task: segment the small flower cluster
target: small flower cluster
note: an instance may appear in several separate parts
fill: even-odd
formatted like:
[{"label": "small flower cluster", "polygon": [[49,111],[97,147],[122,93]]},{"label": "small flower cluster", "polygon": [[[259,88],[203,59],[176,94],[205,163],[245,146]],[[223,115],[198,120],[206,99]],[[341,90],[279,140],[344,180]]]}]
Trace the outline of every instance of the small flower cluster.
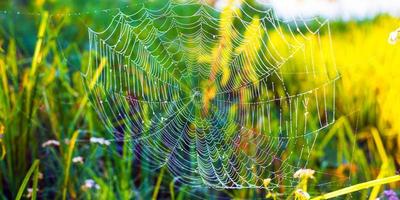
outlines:
[{"label": "small flower cluster", "polygon": [[60,144],[60,142],[56,140],[49,140],[43,143],[42,144],[43,149],[44,148],[50,146],[59,146]]},{"label": "small flower cluster", "polygon": [[268,187],[271,182],[271,178],[268,178],[263,180],[263,184],[265,188],[269,188]]},{"label": "small flower cluster", "polygon": [[310,195],[306,192],[301,189],[297,189],[295,192],[295,199],[302,200],[308,200],[310,199]]},{"label": "small flower cluster", "polygon": [[96,183],[95,181],[91,179],[89,179],[85,180],[85,183],[81,186],[82,190],[86,191],[93,188],[97,190],[101,189],[99,188],[101,187],[97,184]]},{"label": "small flower cluster", "polygon": [[383,194],[385,198],[383,199],[392,200],[399,200],[399,198],[395,191],[391,190],[385,190],[383,193]]},{"label": "small flower cluster", "polygon": [[91,137],[90,139],[90,143],[95,143],[108,146],[110,145],[110,141],[103,138],[101,138]]},{"label": "small flower cluster", "polygon": [[263,180],[263,184],[265,188],[267,191],[267,193],[265,197],[267,198],[271,198],[272,196],[272,194],[268,187],[269,187],[269,185],[271,182],[271,178],[268,178]]},{"label": "small flower cluster", "polygon": [[[31,198],[33,193],[33,188],[27,188],[27,191],[26,198]],[[36,189],[36,192],[38,192],[38,189]]]},{"label": "small flower cluster", "polygon": [[300,179],[300,184],[299,182],[298,188],[300,188],[295,191],[295,199],[302,200],[306,200],[310,199],[310,196],[308,192],[307,194],[307,185],[308,179],[312,179],[316,178],[314,176],[315,171],[311,169],[300,169],[296,171],[293,176],[295,178]]},{"label": "small flower cluster", "polygon": [[298,172],[297,170],[293,176],[294,178],[303,179],[314,179],[314,178],[313,174],[314,176],[315,171],[311,169],[299,169]]},{"label": "small flower cluster", "polygon": [[79,156],[75,157],[72,159],[73,164],[74,163],[76,163],[83,164],[84,160],[83,162],[83,157]]}]

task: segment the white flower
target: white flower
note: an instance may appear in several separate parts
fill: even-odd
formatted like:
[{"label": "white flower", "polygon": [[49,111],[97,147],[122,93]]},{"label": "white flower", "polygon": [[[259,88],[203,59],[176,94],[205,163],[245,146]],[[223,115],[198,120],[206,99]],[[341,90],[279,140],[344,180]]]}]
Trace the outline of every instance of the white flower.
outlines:
[{"label": "white flower", "polygon": [[103,145],[109,146],[110,145],[110,141],[106,140],[107,139],[101,138],[91,137],[90,139],[90,143],[97,143]]},{"label": "white flower", "polygon": [[[33,189],[34,188],[27,188],[27,191],[26,198],[31,198],[32,197]],[[38,190],[39,189],[36,189],[36,193]]]},{"label": "white flower", "polygon": [[295,178],[303,179],[305,178],[309,179],[308,178],[314,179],[314,176],[313,176],[315,172],[314,170],[310,169],[301,169],[297,170],[293,176]]},{"label": "white flower", "polygon": [[296,199],[302,200],[306,200],[310,199],[310,195],[306,192],[301,189],[297,189],[295,192],[295,195]]},{"label": "white flower", "polygon": [[44,176],[43,173],[39,172],[38,175],[38,179],[41,179],[39,180],[43,179]]},{"label": "white flower", "polygon": [[98,190],[99,188],[100,190],[100,186],[99,185],[95,183],[95,181],[91,179],[89,179],[85,180],[85,183],[81,186],[82,190],[86,190],[91,189],[93,188]]},{"label": "white flower", "polygon": [[59,141],[55,140],[49,140],[43,143],[42,144],[43,149],[44,148],[50,146],[59,146],[60,145]]},{"label": "white flower", "polygon": [[70,139],[69,138],[65,138],[64,141],[65,144],[68,145],[70,144]]},{"label": "white flower", "polygon": [[398,39],[399,39],[400,28],[397,29],[389,34],[388,43],[392,45],[396,44]]},{"label": "white flower", "polygon": [[78,163],[83,164],[83,157],[79,156],[75,157],[72,159],[73,164],[74,163]]}]

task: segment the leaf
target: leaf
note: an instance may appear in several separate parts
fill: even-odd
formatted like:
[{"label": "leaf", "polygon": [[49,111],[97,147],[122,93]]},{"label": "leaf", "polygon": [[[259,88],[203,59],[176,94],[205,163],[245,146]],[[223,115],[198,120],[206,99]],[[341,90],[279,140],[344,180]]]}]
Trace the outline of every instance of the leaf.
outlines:
[{"label": "leaf", "polygon": [[[39,162],[38,158],[37,160],[35,160],[30,168],[27,173],[18,191],[17,195],[15,199],[17,200],[21,199],[22,196],[25,190],[29,180],[35,169],[38,168],[40,160]],[[34,189],[33,193],[37,192]],[[36,176],[35,176],[36,178],[38,177]],[[37,181],[36,179],[35,181]]]}]

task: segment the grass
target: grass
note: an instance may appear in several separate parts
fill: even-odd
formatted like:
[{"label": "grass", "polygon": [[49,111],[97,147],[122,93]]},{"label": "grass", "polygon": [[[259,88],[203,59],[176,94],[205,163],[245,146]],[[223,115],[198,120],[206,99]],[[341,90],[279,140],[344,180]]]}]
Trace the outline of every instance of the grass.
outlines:
[{"label": "grass", "polygon": [[34,182],[32,190],[32,199],[35,199],[37,191],[38,174],[39,170],[39,165],[40,161],[36,159],[28,171],[18,191],[17,195],[15,199],[17,200],[21,199],[24,193],[30,179],[33,173],[35,173],[34,178]]},{"label": "grass", "polygon": [[[89,137],[106,137],[105,130],[88,101],[87,93],[82,83],[81,73],[87,69],[87,52],[79,52],[81,62],[73,63],[64,61],[66,57],[73,57],[77,49],[86,44],[86,30],[77,30],[71,33],[77,22],[67,18],[53,17],[50,21],[39,0],[26,7],[41,12],[40,16],[0,14],[0,19],[5,22],[0,27],[0,131],[1,156],[0,165],[0,199],[22,199],[27,193],[27,188],[32,188],[31,198],[50,199],[58,198],[67,199],[127,199],[134,198],[151,199],[162,198],[183,199],[200,197],[207,198],[219,197],[238,198],[251,198],[264,197],[266,191],[259,190],[217,191],[206,188],[198,190],[178,183],[164,168],[154,173],[147,172],[135,163],[130,162],[135,156],[130,150],[128,144],[112,144],[108,146],[89,143]],[[317,174],[314,180],[308,182],[307,192],[315,199],[328,199],[350,194],[354,198],[363,199],[379,197],[383,190],[399,188],[399,178],[396,172],[400,163],[400,124],[398,120],[400,89],[399,69],[400,63],[400,46],[389,46],[386,41],[389,32],[396,28],[399,20],[386,16],[360,23],[349,22],[332,26],[336,60],[341,77],[337,90],[337,122],[325,133],[320,135],[309,160],[309,168],[335,175],[330,177]],[[74,35],[77,39],[67,45],[59,44],[57,35]],[[87,179],[93,179],[100,187],[99,191],[95,188],[83,191],[82,187]],[[53,138],[60,142],[59,146],[42,147],[42,143]],[[276,199],[292,192],[281,189],[273,192]],[[84,156],[84,164],[71,163],[74,156]],[[320,182],[331,182],[336,183],[325,187],[318,184]],[[100,73],[104,65],[104,60],[98,69]],[[122,148],[121,153],[117,153],[116,148]],[[346,177],[341,180],[334,177]],[[302,61],[295,61],[300,66]],[[296,81],[288,84],[297,85]],[[77,6],[70,4],[71,9]]]},{"label": "grass", "polygon": [[400,181],[400,177],[399,175],[395,175],[397,176],[394,176],[378,179],[370,181],[363,183],[358,184],[348,187],[338,190],[331,192],[311,199],[314,200],[329,199],[333,198],[347,194],[357,191],[365,189],[376,186],[379,186],[385,184],[396,182]]},{"label": "grass", "polygon": [[79,131],[75,131],[69,143],[68,151],[66,159],[65,170],[64,184],[63,189],[62,198],[63,200],[66,199],[67,195],[68,182],[70,177],[69,174],[70,174],[70,170],[72,159],[72,157],[74,149],[76,142],[77,139],[79,135]]}]

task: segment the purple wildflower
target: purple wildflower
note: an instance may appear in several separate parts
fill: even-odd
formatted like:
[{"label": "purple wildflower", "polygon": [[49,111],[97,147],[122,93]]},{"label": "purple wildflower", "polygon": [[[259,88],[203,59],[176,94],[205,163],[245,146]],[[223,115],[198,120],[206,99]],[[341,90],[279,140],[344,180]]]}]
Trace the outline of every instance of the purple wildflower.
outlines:
[{"label": "purple wildflower", "polygon": [[391,190],[385,190],[383,193],[386,198],[386,199],[391,200],[400,200],[395,191],[394,191],[390,189]]}]

